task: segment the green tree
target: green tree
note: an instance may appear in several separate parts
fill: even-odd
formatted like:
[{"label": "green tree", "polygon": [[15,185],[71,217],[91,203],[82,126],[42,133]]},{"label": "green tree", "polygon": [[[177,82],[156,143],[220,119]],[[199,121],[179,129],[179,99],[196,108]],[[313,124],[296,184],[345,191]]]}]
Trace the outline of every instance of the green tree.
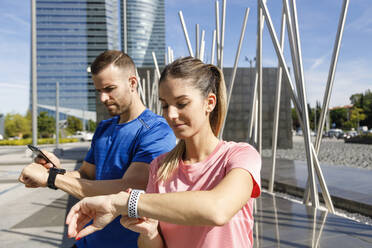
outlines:
[{"label": "green tree", "polygon": [[88,120],[87,126],[86,130],[87,128],[87,131],[92,132],[94,132],[96,128],[96,122],[92,121],[93,120]]},{"label": "green tree", "polygon": [[297,130],[300,126],[300,124],[295,108],[292,108],[292,126],[293,130]]},{"label": "green tree", "polygon": [[67,128],[66,128],[68,132],[73,133],[71,134],[78,132],[76,131],[81,131],[83,126],[82,121],[78,118],[73,116],[69,116],[67,119]]},{"label": "green tree", "polygon": [[54,117],[50,116],[49,116],[47,112],[40,112],[39,116],[37,117],[38,131],[38,136],[42,138],[48,138],[53,137],[53,136],[55,132],[55,121]]},{"label": "green tree", "polygon": [[5,135],[7,137],[14,137],[12,136],[22,137],[26,135],[30,135],[31,131],[31,122],[26,118],[20,114],[7,114],[5,117],[4,123]]},{"label": "green tree", "polygon": [[336,128],[343,128],[344,124],[348,119],[348,109],[344,108],[338,108],[330,111],[330,115],[331,123],[335,123],[336,124]]},{"label": "green tree", "polygon": [[364,114],[367,115],[365,119],[360,121],[360,125],[363,126],[367,126],[372,129],[372,94],[371,90],[367,89],[364,93],[353,94],[350,98],[350,102],[354,105],[354,107],[362,109]]},{"label": "green tree", "polygon": [[364,114],[364,110],[361,108],[355,107],[353,108],[352,109],[350,115],[350,120],[353,124],[354,129],[355,128],[359,128],[360,122],[361,121],[365,120],[367,116]]}]

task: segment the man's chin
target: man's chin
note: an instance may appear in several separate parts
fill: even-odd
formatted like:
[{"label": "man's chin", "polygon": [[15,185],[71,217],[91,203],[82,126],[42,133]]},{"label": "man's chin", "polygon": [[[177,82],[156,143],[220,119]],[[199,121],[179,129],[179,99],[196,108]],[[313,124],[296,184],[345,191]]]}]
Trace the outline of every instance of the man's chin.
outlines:
[{"label": "man's chin", "polygon": [[118,115],[117,111],[115,110],[117,109],[106,108],[108,113],[110,114],[108,115],[114,116]]}]

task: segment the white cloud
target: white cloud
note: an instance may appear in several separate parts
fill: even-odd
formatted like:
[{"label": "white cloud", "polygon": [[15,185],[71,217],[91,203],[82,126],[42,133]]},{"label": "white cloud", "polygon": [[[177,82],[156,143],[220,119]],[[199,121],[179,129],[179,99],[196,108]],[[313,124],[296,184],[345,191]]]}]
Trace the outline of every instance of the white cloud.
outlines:
[{"label": "white cloud", "polygon": [[28,83],[29,82],[18,83],[14,83],[0,82],[0,86],[1,88],[6,87],[6,88],[23,89],[27,89],[29,88]]},{"label": "white cloud", "polygon": [[[335,77],[331,97],[330,106],[342,106],[350,103],[349,98],[352,94],[365,92],[368,89],[372,89],[372,75],[371,77],[369,62],[360,58],[359,60],[349,61],[344,61],[339,63],[335,73]],[[328,68],[325,65],[317,70],[307,70],[305,71],[308,101],[314,106],[316,100],[323,102],[324,93],[328,77]]]},{"label": "white cloud", "polygon": [[359,17],[350,23],[346,25],[345,29],[352,29],[363,32],[372,33],[372,19],[370,16],[370,14],[372,10],[372,8],[366,8],[360,16],[359,14]]},{"label": "white cloud", "polygon": [[326,54],[318,58],[314,59],[312,65],[310,67],[310,71],[312,71],[319,67],[319,66],[323,65],[326,59],[327,58],[329,57],[329,53]]},{"label": "white cloud", "polygon": [[0,113],[19,113],[24,114],[26,111],[28,107],[29,103],[29,92],[28,87],[25,86],[20,84],[6,83],[0,83],[0,96],[1,102],[0,109]]},{"label": "white cloud", "polygon": [[24,20],[16,15],[7,13],[6,13],[2,15],[2,17],[8,20],[13,21],[28,29],[30,28],[30,22]]}]

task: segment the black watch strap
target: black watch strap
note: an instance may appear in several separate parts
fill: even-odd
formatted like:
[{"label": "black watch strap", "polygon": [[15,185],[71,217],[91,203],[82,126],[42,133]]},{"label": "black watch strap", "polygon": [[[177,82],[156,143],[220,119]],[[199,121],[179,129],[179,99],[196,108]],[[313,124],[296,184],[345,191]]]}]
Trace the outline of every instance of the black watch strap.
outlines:
[{"label": "black watch strap", "polygon": [[57,187],[55,185],[55,181],[57,173],[58,174],[65,174],[66,170],[65,169],[61,169],[54,167],[53,167],[49,169],[49,174],[47,182],[47,185],[49,188],[57,190]]}]

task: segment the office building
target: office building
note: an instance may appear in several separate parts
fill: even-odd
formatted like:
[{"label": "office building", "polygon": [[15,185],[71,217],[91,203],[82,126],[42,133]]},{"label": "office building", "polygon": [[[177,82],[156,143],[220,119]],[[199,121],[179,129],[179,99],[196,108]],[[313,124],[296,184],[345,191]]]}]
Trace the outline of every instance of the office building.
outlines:
[{"label": "office building", "polygon": [[56,101],[56,82],[59,82],[60,87],[60,108],[66,112],[72,112],[75,110],[82,110],[87,112],[96,110],[96,99],[95,90],[91,79],[87,69],[97,55],[103,51],[109,49],[119,49],[119,27],[118,0],[77,0],[71,1],[49,0],[36,0],[37,42],[37,78],[39,111],[47,110],[53,113]]},{"label": "office building", "polygon": [[159,66],[164,65],[165,51],[165,17],[164,0],[121,0],[122,45],[122,50],[127,52],[133,59],[137,67],[153,67],[154,65],[152,56],[152,52],[155,52]]}]

